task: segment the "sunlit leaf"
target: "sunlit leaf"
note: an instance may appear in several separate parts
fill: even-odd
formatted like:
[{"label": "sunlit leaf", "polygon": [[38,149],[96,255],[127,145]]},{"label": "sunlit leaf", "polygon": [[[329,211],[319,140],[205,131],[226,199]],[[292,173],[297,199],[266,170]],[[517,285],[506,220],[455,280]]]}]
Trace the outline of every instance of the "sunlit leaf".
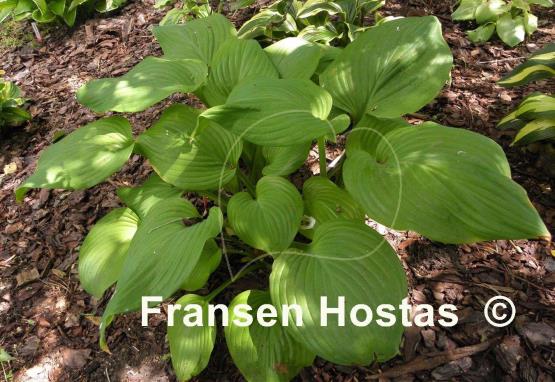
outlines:
[{"label": "sunlit leaf", "polygon": [[318,67],[322,53],[322,49],[318,46],[303,39],[291,37],[279,41],[264,49],[279,72],[282,78],[293,78],[310,79]]},{"label": "sunlit leaf", "polygon": [[[181,381],[187,381],[202,372],[206,367],[209,361],[214,345],[216,337],[216,327],[207,325],[208,315],[208,303],[204,297],[192,294],[188,294],[180,298],[177,302],[182,308],[175,313],[173,326],[168,327],[168,339],[171,355],[172,365],[177,377]],[[190,304],[194,304],[199,305],[202,309],[202,313],[203,325],[197,326],[185,326],[183,323],[183,318],[185,314],[184,308]]]},{"label": "sunlit leaf", "polygon": [[200,61],[196,60],[172,59],[147,57],[122,77],[93,80],[82,87],[77,92],[78,101],[82,104],[97,112],[115,111],[122,112],[135,112],[144,110],[175,93],[188,93],[194,91],[205,82],[207,74],[207,66]]},{"label": "sunlit leaf", "polygon": [[470,243],[489,240],[549,237],[549,233],[528,198],[524,189],[511,179],[509,165],[501,147],[488,138],[466,130],[444,127],[430,122],[417,127],[396,129],[386,134],[373,155],[363,150],[353,149],[347,151],[348,157],[343,168],[343,173],[346,189],[361,204],[368,216],[382,224],[400,230],[414,230],[433,240],[448,243]]},{"label": "sunlit leaf", "polygon": [[81,284],[86,291],[99,299],[107,289],[116,282],[121,272],[130,243],[137,229],[139,222],[138,216],[128,208],[116,208],[106,215],[95,224],[86,237],[80,249],[78,268],[79,268],[79,277]]},{"label": "sunlit leaf", "polygon": [[509,12],[500,17],[496,24],[496,29],[497,33],[503,42],[512,47],[516,46],[518,44],[524,40],[526,35],[524,23],[524,20],[522,16],[517,16],[513,18]]},{"label": "sunlit leaf", "polygon": [[329,94],[309,80],[293,79],[258,79],[235,87],[229,96],[225,105],[209,109],[202,114],[203,117],[215,121],[243,139],[259,145],[278,146],[297,145],[303,142],[311,141],[333,130],[333,126],[326,119],[332,107],[332,100]]},{"label": "sunlit leaf", "polygon": [[303,214],[303,205],[301,197],[295,186],[284,178],[273,176],[265,176],[259,180],[256,186],[256,199],[254,199],[246,192],[237,193],[230,200],[227,208],[229,223],[237,235],[245,242],[253,247],[270,253],[286,249],[291,243],[300,225]]},{"label": "sunlit leaf", "polygon": [[524,85],[531,82],[553,77],[555,76],[555,43],[548,44],[541,49],[535,52],[523,63],[518,66],[508,75],[498,82],[499,85],[508,87]]},{"label": "sunlit leaf", "polygon": [[[367,365],[375,360],[384,361],[397,354],[403,330],[399,309],[391,310],[392,315],[396,316],[396,322],[391,327],[384,327],[377,324],[375,318],[369,325],[355,326],[349,316],[351,309],[358,304],[368,305],[375,313],[378,305],[385,304],[399,305],[408,293],[405,274],[400,262],[392,248],[379,234],[363,223],[346,220],[335,220],[324,223],[316,230],[313,241],[305,250],[290,249],[277,257],[273,264],[270,279],[270,291],[273,302],[280,311],[283,305],[299,304],[303,311],[303,326],[290,325],[285,328],[299,343],[326,360],[343,365]],[[339,325],[338,315],[330,314],[324,326],[322,320],[321,300],[322,296],[327,297],[327,306],[337,308],[339,296],[344,297],[346,315],[344,325]],[[289,311],[290,322],[294,322],[294,313]],[[364,320],[363,312],[359,312],[358,319]]]},{"label": "sunlit leaf", "polygon": [[182,199],[169,199],[156,204],[141,223],[129,247],[126,259],[116,285],[116,289],[104,312],[100,329],[100,344],[103,349],[107,349],[105,334],[106,328],[116,314],[133,311],[141,308],[142,296],[160,296],[164,299],[169,297],[179,289],[195,269],[206,242],[217,235],[220,231],[223,223],[223,217],[219,208],[213,207],[206,219],[196,223],[200,216],[192,204]]},{"label": "sunlit leaf", "polygon": [[315,356],[300,343],[294,340],[290,334],[281,326],[278,318],[276,324],[270,327],[264,327],[255,320],[250,326],[237,326],[232,321],[242,319],[234,314],[234,309],[241,304],[246,304],[255,312],[262,305],[272,305],[269,293],[255,290],[247,290],[235,297],[229,306],[230,316],[230,325],[225,328],[226,343],[234,362],[248,382],[257,382],[261,381],[274,382],[288,382],[304,367],[312,364]]},{"label": "sunlit leaf", "polygon": [[176,104],[166,109],[158,121],[150,128],[138,137],[137,142],[138,150],[149,159],[150,163],[159,176],[166,182],[184,190],[193,191],[218,189],[234,178],[238,159],[242,148],[242,143],[237,137],[215,123],[204,120],[197,126],[199,111],[188,106]]},{"label": "sunlit leaf", "polygon": [[131,133],[131,127],[128,121],[121,117],[111,117],[98,120],[76,130],[58,142],[45,149],[39,159],[35,172],[16,189],[16,199],[20,202],[30,188],[69,189],[83,189],[91,187],[101,182],[120,169],[130,156],[133,150],[134,143]]},{"label": "sunlit leaf", "polygon": [[320,77],[321,84],[333,97],[334,105],[349,113],[356,123],[367,113],[380,117],[392,118],[416,111],[434,98],[448,79],[452,63],[452,58],[449,48],[441,35],[441,25],[435,17],[407,18],[391,21],[363,32],[354,42],[347,46],[339,56]]},{"label": "sunlit leaf", "polygon": [[226,40],[236,38],[236,32],[232,23],[224,16],[220,14],[214,14],[207,17],[189,21],[184,24],[159,26],[154,28],[154,34],[162,49],[166,58],[189,59],[194,59],[202,61],[205,65],[210,65],[213,57],[219,48]]}]

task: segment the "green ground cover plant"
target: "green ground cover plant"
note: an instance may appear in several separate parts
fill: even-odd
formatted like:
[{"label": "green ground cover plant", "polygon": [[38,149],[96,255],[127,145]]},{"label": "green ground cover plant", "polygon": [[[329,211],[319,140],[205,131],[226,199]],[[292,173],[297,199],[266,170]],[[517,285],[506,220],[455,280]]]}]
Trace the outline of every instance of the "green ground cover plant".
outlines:
[{"label": "green ground cover plant", "polygon": [[523,41],[527,35],[530,35],[536,31],[538,26],[538,17],[531,13],[531,6],[536,5],[547,7],[553,7],[553,0],[461,0],[457,8],[452,15],[452,19],[456,21],[473,20],[480,26],[468,32],[468,38],[475,43],[483,43],[489,41],[495,32],[503,42],[512,47],[517,45]]},{"label": "green ground cover plant", "polygon": [[59,20],[70,26],[74,26],[78,12],[82,12],[87,13],[95,10],[99,12],[107,12],[118,8],[124,4],[127,0],[0,0],[0,23],[11,17],[14,20],[18,21],[31,19],[39,23],[51,23]]},{"label": "green ground cover plant", "polygon": [[[518,129],[519,131],[513,141],[512,145],[519,144],[527,144],[539,141],[551,141],[555,140],[555,96],[544,94],[540,92],[534,92],[525,98],[516,109],[501,120],[497,126],[501,129]],[[555,77],[555,42],[547,45],[530,56],[528,60],[514,69],[511,73],[498,82],[501,85],[507,87],[522,86],[534,81],[542,80]]]},{"label": "green ground cover plant", "polygon": [[[338,45],[345,45],[354,40],[357,34],[367,29],[364,25],[364,18],[378,10],[385,5],[385,0],[372,0],[368,1],[348,0],[331,1],[327,0],[310,0],[306,1],[290,0],[278,0],[256,14],[242,25],[238,32],[240,38],[267,38],[274,40],[292,36],[297,36],[310,41],[315,42]],[[384,21],[376,13],[376,21]]]},{"label": "green ground cover plant", "polygon": [[[14,83],[7,81],[0,77],[0,130],[3,132],[7,127],[20,125],[25,122],[31,119],[31,115],[24,109],[25,99],[21,97],[21,91]],[[1,76],[5,73],[0,70],[0,76]]]},{"label": "green ground cover plant", "polygon": [[[232,282],[263,266],[271,270],[267,290],[248,290],[236,296],[230,305],[248,303],[254,308],[271,303],[280,313],[283,305],[299,304],[305,317],[304,326],[227,326],[224,335],[233,360],[248,381],[288,381],[317,356],[342,365],[363,365],[392,358],[398,353],[403,329],[396,310],[396,323],[390,327],[339,325],[334,315],[325,328],[320,325],[319,296],[345,297],[347,310],[360,303],[375,308],[383,303],[398,305],[407,295],[406,275],[394,250],[383,237],[366,224],[366,216],[392,229],[416,231],[437,242],[457,244],[499,239],[546,238],[551,236],[522,188],[512,180],[509,165],[501,147],[488,138],[472,132],[431,123],[411,127],[401,116],[417,111],[435,98],[449,78],[453,60],[436,17],[407,18],[391,21],[360,33],[356,40],[342,49],[290,36],[263,49],[256,39],[239,38],[234,26],[220,13],[181,24],[155,27],[154,33],[163,50],[163,57],[147,57],[122,77],[93,80],[77,91],[78,100],[95,112],[141,112],[175,93],[194,93],[206,106],[200,110],[185,104],[171,104],[151,127],[134,138],[130,122],[119,114],[103,118],[74,131],[42,152],[34,173],[16,189],[16,199],[22,201],[31,188],[84,189],[97,185],[118,171],[134,152],[145,157],[154,171],[141,186],[120,188],[117,193],[125,207],[116,208],[99,220],[89,233],[80,248],[79,275],[83,288],[98,298],[116,285],[100,324],[100,346],[107,351],[106,331],[115,316],[140,309],[142,296],[178,297],[179,304],[197,303],[207,316],[208,304]],[[179,380],[188,380],[207,367],[217,332],[213,326],[188,327],[178,324],[167,329],[172,363]],[[249,265],[207,294],[200,291],[217,268],[227,266],[222,256],[241,256]],[[299,189],[287,179],[304,164],[314,143],[320,152],[320,175],[311,177]],[[341,163],[328,173],[325,151],[326,142],[334,142],[339,134],[347,134],[346,155]],[[213,200],[208,211],[201,211],[182,197],[186,191]],[[184,318],[181,310],[175,322]]]}]

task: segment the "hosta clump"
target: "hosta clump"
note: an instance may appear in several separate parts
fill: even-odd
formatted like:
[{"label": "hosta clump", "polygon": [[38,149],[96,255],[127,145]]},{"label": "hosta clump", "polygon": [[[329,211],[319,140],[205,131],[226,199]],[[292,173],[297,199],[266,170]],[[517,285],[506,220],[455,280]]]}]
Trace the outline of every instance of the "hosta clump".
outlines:
[{"label": "hosta clump", "polygon": [[63,21],[67,26],[73,26],[75,22],[78,12],[90,12],[95,10],[99,12],[107,12],[118,8],[124,4],[127,0],[0,0],[0,23],[11,16],[16,21],[31,19],[40,23],[50,23],[59,20]]},{"label": "hosta clump", "polygon": [[552,0],[460,0],[459,5],[452,15],[452,19],[456,21],[469,20],[475,20],[479,27],[468,32],[468,36],[471,41],[477,43],[482,43],[488,41],[496,33],[503,42],[512,47],[523,41],[527,35],[530,35],[536,31],[538,27],[538,19],[535,15],[531,13],[531,5],[537,5],[550,8],[554,4]]},{"label": "hosta clump", "polygon": [[[520,129],[512,144],[526,144],[542,140],[552,141],[555,140],[555,95],[549,95],[538,92],[534,92],[525,98],[518,107],[499,122],[498,127],[501,129]],[[555,77],[555,44],[552,43],[547,45],[530,56],[528,60],[514,69],[510,74],[498,82],[502,86],[509,87],[525,85],[534,81]]]},{"label": "hosta clump", "polygon": [[[21,97],[20,89],[14,83],[7,81],[0,77],[0,133],[8,126],[17,126],[32,118],[31,115],[24,109],[25,99]],[[4,74],[3,71],[0,71],[0,76]]]},{"label": "hosta clump", "polygon": [[[396,356],[403,331],[399,316],[392,327],[339,325],[335,315],[325,327],[320,325],[319,297],[326,296],[332,301],[343,295],[347,310],[360,303],[374,308],[383,303],[398,305],[408,293],[404,270],[391,245],[365,223],[366,216],[395,229],[416,231],[443,243],[466,243],[485,240],[549,237],[549,233],[521,187],[511,180],[509,165],[500,147],[490,139],[471,132],[430,123],[410,127],[400,116],[418,110],[435,97],[449,77],[453,58],[441,34],[441,25],[435,17],[409,18],[391,21],[363,33],[344,49],[332,48],[296,38],[282,40],[264,49],[254,40],[239,39],[231,23],[219,14],[177,25],[161,26],[154,30],[165,56],[146,59],[122,77],[92,81],[77,92],[80,101],[97,112],[143,110],[175,92],[193,92],[207,107],[201,111],[182,104],[170,106],[151,127],[134,139],[129,122],[120,116],[107,117],[79,129],[43,152],[34,174],[20,185],[15,195],[21,201],[31,187],[78,189],[94,186],[117,171],[134,152],[144,156],[155,171],[142,186],[117,191],[125,206],[110,212],[93,227],[81,247],[79,273],[83,288],[99,298],[114,283],[115,291],[105,309],[101,325],[101,346],[106,349],[106,329],[116,315],[140,309],[142,296],[180,297],[179,304],[198,303],[203,311],[228,282],[206,294],[199,292],[221,262],[223,243],[242,241],[241,251],[271,268],[268,291],[246,291],[235,297],[230,306],[248,302],[253,308],[270,303],[281,313],[283,305],[299,304],[305,319],[303,326],[228,326],[224,332],[233,361],[249,381],[287,381],[317,356],[344,365],[367,364]],[[178,324],[167,331],[173,364],[178,377],[184,381],[201,372],[208,363],[217,331],[211,326],[186,327]],[[345,162],[328,177],[325,158],[320,157],[320,174],[307,180],[300,190],[286,178],[303,164],[314,141],[321,149],[343,131],[349,131]],[[212,198],[215,205],[203,214],[181,196],[188,191]]]},{"label": "hosta clump", "polygon": [[[297,36],[310,41],[322,43],[333,43],[337,45],[343,45],[354,40],[357,34],[365,30],[364,23],[365,16],[374,13],[385,4],[385,0],[360,1],[356,0],[309,0],[305,1],[293,0],[278,0],[256,14],[249,20],[245,22],[238,33],[241,38],[253,38],[266,37],[272,39],[278,39],[290,36]],[[381,20],[380,16],[376,13],[376,20]]]}]

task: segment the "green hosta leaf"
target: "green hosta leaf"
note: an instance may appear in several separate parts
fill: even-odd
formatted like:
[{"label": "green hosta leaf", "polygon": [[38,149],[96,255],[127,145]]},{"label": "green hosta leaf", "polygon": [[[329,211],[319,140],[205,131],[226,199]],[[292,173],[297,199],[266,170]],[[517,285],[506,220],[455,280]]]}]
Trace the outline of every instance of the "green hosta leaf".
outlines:
[{"label": "green hosta leaf", "polygon": [[229,306],[230,316],[230,325],[225,328],[226,343],[234,362],[248,382],[288,382],[304,367],[312,364],[315,356],[292,337],[279,322],[270,327],[264,327],[255,320],[250,326],[239,326],[234,324],[233,320],[241,321],[241,318],[234,314],[234,310],[241,304],[246,304],[255,311],[263,305],[272,305],[269,293],[255,290],[247,290],[235,297]]},{"label": "green hosta leaf", "polygon": [[204,297],[192,294],[188,294],[180,298],[176,303],[184,307],[190,304],[199,305],[202,309],[203,326],[184,326],[183,319],[185,312],[183,309],[178,310],[174,317],[174,325],[168,327],[168,338],[173,368],[179,381],[187,381],[202,372],[206,367],[209,361],[214,345],[216,337],[216,326],[211,326],[206,324],[208,319],[208,303]]},{"label": "green hosta leaf", "polygon": [[315,43],[329,44],[332,41],[339,37],[339,33],[334,29],[330,28],[329,25],[325,25],[319,26],[309,25],[303,29],[299,32],[298,37],[299,38]]},{"label": "green hosta leaf", "polygon": [[521,104],[515,110],[500,121],[498,125],[499,129],[517,128],[522,127],[525,123],[524,121],[528,120],[529,121],[535,119],[548,119],[555,118],[555,96],[550,96],[537,92],[535,92],[525,98]]},{"label": "green hosta leaf", "polygon": [[538,28],[538,18],[534,15],[530,13],[526,12],[525,14],[524,12],[524,25],[526,33],[526,34],[530,35],[534,33]]},{"label": "green hosta leaf", "polygon": [[461,0],[459,4],[457,9],[453,12],[451,16],[453,20],[457,21],[462,20],[471,20],[475,19],[476,9],[482,4],[482,0]]},{"label": "green hosta leaf", "polygon": [[264,36],[269,26],[279,24],[277,23],[283,22],[284,16],[275,10],[269,9],[264,9],[257,13],[250,19],[245,22],[241,27],[237,33],[239,38],[246,39],[253,39],[262,36]]},{"label": "green hosta leaf", "polygon": [[524,40],[526,35],[524,23],[524,18],[520,16],[513,17],[508,13],[499,18],[496,25],[496,29],[497,33],[503,42],[512,47],[516,46],[518,44]]},{"label": "green hosta leaf", "polygon": [[417,127],[396,129],[387,134],[377,147],[374,155],[362,150],[353,149],[348,151],[343,173],[346,188],[361,205],[369,216],[384,225],[400,230],[414,230],[433,240],[448,243],[469,243],[488,240],[550,237],[549,233],[528,198],[524,189],[511,180],[509,166],[502,149],[493,140],[466,130],[444,127],[430,122]]},{"label": "green hosta leaf", "polygon": [[508,12],[510,10],[510,6],[506,4],[504,0],[488,0],[477,7],[475,15],[476,20],[478,24],[483,24],[488,22],[492,22],[496,21],[498,17],[504,13]]},{"label": "green hosta leaf", "polygon": [[201,93],[206,102],[210,106],[214,106],[224,104],[228,96],[236,85],[249,79],[264,78],[278,78],[279,74],[274,66],[263,50],[257,42],[253,40],[246,40],[230,39],[224,43],[215,55],[212,62],[211,70],[206,87],[201,89]]},{"label": "green hosta leaf", "polygon": [[484,43],[488,41],[492,37],[495,30],[495,23],[489,23],[482,25],[475,29],[467,32],[468,37],[471,42],[475,43]]},{"label": "green hosta leaf", "polygon": [[69,189],[82,189],[89,188],[101,182],[120,169],[130,156],[133,150],[134,143],[131,133],[131,127],[128,121],[121,117],[110,117],[98,120],[76,130],[58,142],[45,149],[41,155],[34,173],[19,186],[16,191],[16,199],[20,202],[30,188]]},{"label": "green hosta leaf", "polygon": [[322,53],[322,49],[316,45],[300,38],[290,37],[279,41],[264,49],[279,72],[282,78],[291,78],[310,79],[315,72],[319,64]]},{"label": "green hosta leaf", "polygon": [[[390,327],[380,327],[374,319],[368,326],[363,327],[355,326],[349,318],[349,313],[356,304],[366,304],[375,312],[378,305],[383,304],[399,305],[408,293],[405,274],[398,257],[388,243],[376,232],[363,223],[345,220],[325,222],[316,230],[313,241],[305,251],[290,249],[279,256],[274,261],[270,278],[270,291],[273,303],[280,309],[284,305],[299,304],[303,312],[303,326],[290,325],[285,329],[299,342],[311,351],[329,361],[343,365],[368,364],[375,360],[384,361],[397,354],[403,330],[398,309],[391,313],[396,315],[396,323]],[[327,326],[321,325],[321,296],[327,296],[329,307],[338,307],[338,296],[343,296],[345,300],[346,314],[344,326],[339,326],[338,315],[328,315]],[[294,314],[289,312],[290,321],[294,320]]]},{"label": "green hosta leaf", "polygon": [[123,187],[118,189],[117,193],[120,199],[142,219],[144,219],[152,207],[160,201],[172,198],[178,198],[182,195],[183,191],[165,182],[154,172],[140,187]]},{"label": "green hosta leaf", "polygon": [[345,48],[341,54],[320,77],[321,85],[332,94],[334,105],[348,112],[357,123],[367,113],[380,117],[392,118],[418,110],[434,98],[448,79],[452,63],[451,53],[441,34],[441,25],[436,17],[407,18],[391,21],[363,32],[356,40]]},{"label": "green hosta leaf", "polygon": [[332,107],[332,100],[329,94],[309,80],[293,79],[259,79],[240,85],[233,89],[225,105],[212,108],[204,112],[201,116],[215,121],[230,130],[241,138],[258,145],[278,146],[297,145],[303,142],[311,141],[333,130],[333,126],[326,119]]},{"label": "green hosta leaf", "polygon": [[116,208],[97,222],[86,237],[80,249],[78,268],[79,268],[79,277],[81,284],[86,291],[99,299],[109,287],[116,282],[121,272],[128,248],[139,224],[139,218],[133,211],[127,208]]},{"label": "green hosta leaf", "polygon": [[305,142],[298,145],[277,147],[264,146],[262,149],[263,155],[267,163],[261,172],[266,175],[286,176],[293,173],[301,167],[305,162],[311,147],[311,142]]},{"label": "green hosta leaf", "polygon": [[347,150],[355,150],[360,149],[374,155],[377,147],[380,142],[386,134],[396,129],[410,127],[410,125],[403,118],[388,119],[384,119],[373,117],[369,115],[365,115],[357,125],[351,132],[348,137],[346,145]]},{"label": "green hosta leaf", "polygon": [[526,124],[518,133],[513,141],[512,145],[519,144],[527,144],[538,141],[543,140],[555,140],[555,118],[550,119],[540,119],[534,120]]},{"label": "green hosta leaf", "polygon": [[220,249],[217,245],[214,240],[207,241],[197,264],[194,270],[181,287],[181,289],[189,291],[195,291],[203,288],[206,284],[210,276],[218,267],[221,261],[222,253]]},{"label": "green hosta leaf", "polygon": [[320,0],[307,0],[302,6],[297,13],[297,18],[303,19],[315,16],[320,13],[324,13],[328,15],[335,15],[343,13],[343,9],[339,5],[332,1]]},{"label": "green hosta leaf", "polygon": [[64,15],[65,7],[66,0],[51,0],[49,4],[48,5],[49,10],[56,15],[60,17]]},{"label": "green hosta leaf", "polygon": [[115,111],[122,112],[133,112],[142,111],[177,92],[186,93],[194,91],[206,80],[207,68],[200,60],[171,59],[147,57],[122,77],[94,80],[88,83],[79,89],[77,96],[79,102],[97,112]]},{"label": "green hosta leaf", "polygon": [[116,290],[105,310],[100,327],[100,344],[103,349],[107,349],[105,338],[105,330],[112,320],[114,315],[140,309],[142,296],[161,296],[165,299],[177,291],[194,271],[206,242],[217,235],[221,230],[223,219],[221,211],[216,206],[211,209],[207,219],[195,224],[195,220],[200,219],[199,214],[191,203],[181,199],[169,199],[156,204],[140,225],[129,247],[122,271],[116,285]]},{"label": "green hosta leaf", "polygon": [[365,222],[365,214],[361,207],[352,198],[347,192],[328,179],[319,177],[313,177],[306,181],[303,186],[303,194],[305,215],[310,216],[316,220],[313,229],[302,231],[307,236],[312,238],[314,230],[318,228],[320,224],[330,221],[341,219],[355,220]]},{"label": "green hosta leaf", "polygon": [[522,64],[518,66],[507,76],[498,82],[499,85],[509,87],[523,85],[527,84],[531,82],[555,76],[555,43],[547,44],[547,45],[530,56],[530,58]]},{"label": "green hosta leaf", "polygon": [[230,225],[238,236],[245,242],[255,248],[263,250],[269,253],[286,249],[292,242],[299,228],[303,214],[303,205],[301,197],[295,186],[284,178],[273,176],[265,176],[259,180],[256,186],[256,197],[255,201],[247,192],[236,193],[228,203],[227,212]]},{"label": "green hosta leaf", "polygon": [[215,123],[204,120],[197,127],[199,111],[184,105],[174,105],[166,109],[158,121],[150,128],[138,137],[137,144],[139,150],[149,161],[157,173],[164,181],[182,189],[190,191],[213,190],[221,188],[235,176],[236,166],[242,150],[242,142],[232,134]]},{"label": "green hosta leaf", "polygon": [[236,32],[234,26],[227,18],[220,14],[214,14],[205,18],[197,19],[178,25],[169,25],[159,26],[154,28],[154,35],[161,46],[165,57],[169,58],[188,59],[194,59],[199,60],[207,65],[211,64],[213,57],[219,48],[226,40],[236,38]]}]

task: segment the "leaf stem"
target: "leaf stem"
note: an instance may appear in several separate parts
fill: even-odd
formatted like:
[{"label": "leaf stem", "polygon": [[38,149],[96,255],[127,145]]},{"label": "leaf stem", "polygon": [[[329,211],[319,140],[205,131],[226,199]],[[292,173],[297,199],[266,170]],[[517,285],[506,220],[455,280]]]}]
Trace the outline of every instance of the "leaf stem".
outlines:
[{"label": "leaf stem", "polygon": [[233,283],[243,277],[250,273],[263,267],[265,263],[259,263],[245,269],[229,279],[223,283],[205,297],[207,301],[211,301],[226,288]]},{"label": "leaf stem", "polygon": [[320,176],[325,177],[327,177],[327,171],[326,152],[325,137],[322,137],[318,139],[318,146],[319,160],[320,172]]}]

